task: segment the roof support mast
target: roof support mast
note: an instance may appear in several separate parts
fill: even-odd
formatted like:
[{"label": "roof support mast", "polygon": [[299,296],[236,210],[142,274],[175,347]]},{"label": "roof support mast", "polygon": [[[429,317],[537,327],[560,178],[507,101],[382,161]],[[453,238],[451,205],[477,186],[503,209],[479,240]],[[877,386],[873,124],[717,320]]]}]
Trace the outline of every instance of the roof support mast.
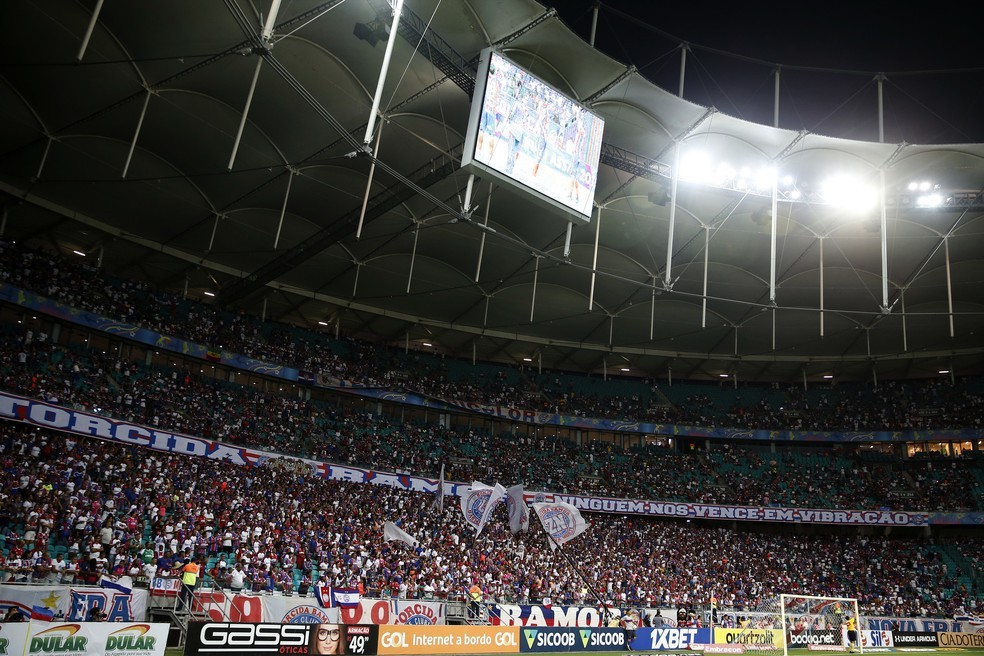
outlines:
[{"label": "roof support mast", "polygon": [[[677,200],[677,193],[682,146],[682,140],[677,140],[675,145],[674,162],[671,175],[671,188],[669,221],[667,241],[667,252],[663,286],[665,290],[672,290],[672,279],[671,275],[672,263],[674,228]],[[686,63],[686,53],[689,46],[685,43],[681,43],[681,55],[679,89],[678,96],[683,99],[684,90]]]},{"label": "roof support mast", "polygon": [[[264,57],[260,56],[257,60],[246,101],[236,135],[227,168],[232,171],[236,157],[255,92]],[[257,54],[265,54],[270,46],[270,42],[279,12],[281,0],[273,0],[261,36],[262,47],[254,48],[253,52]]]},{"label": "roof support mast", "polygon": [[381,68],[364,138],[365,152],[368,152],[368,146],[371,142],[377,116],[381,100],[381,96],[396,40],[393,36],[393,32],[399,24],[403,5],[403,0],[396,0],[393,11],[393,17],[390,38],[388,39]]},{"label": "roof support mast", "polygon": [[[887,221],[887,211],[885,195],[885,174],[883,166],[879,171],[879,187],[880,223],[882,278],[882,305],[881,309],[884,314],[890,313],[891,309],[888,298],[888,274]],[[883,87],[885,76],[882,72],[876,76],[877,83],[878,109],[879,143],[884,143],[884,104]]]},{"label": "roof support mast", "polygon": [[77,61],[81,62],[83,58],[93,31],[99,17],[104,1],[105,0],[97,0],[97,2],[83,38],[77,57]]}]

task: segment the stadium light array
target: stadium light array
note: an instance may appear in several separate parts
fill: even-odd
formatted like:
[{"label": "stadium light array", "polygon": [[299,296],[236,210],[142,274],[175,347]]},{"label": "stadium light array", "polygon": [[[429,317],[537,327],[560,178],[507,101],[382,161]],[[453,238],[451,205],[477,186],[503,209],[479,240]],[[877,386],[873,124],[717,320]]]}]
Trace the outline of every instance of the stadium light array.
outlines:
[{"label": "stadium light array", "polygon": [[[744,165],[737,166],[727,162],[715,162],[711,154],[699,149],[695,149],[684,153],[679,164],[679,177],[681,181],[718,187],[761,196],[771,196],[774,187],[780,201],[807,201],[834,205],[860,213],[868,212],[877,205],[878,195],[874,187],[853,176],[835,175],[822,184],[811,185],[807,182],[800,184],[795,175],[789,172],[781,172],[772,165],[755,167]],[[945,203],[944,198],[935,199],[927,192],[923,206],[930,207],[932,202]],[[923,189],[930,193],[934,186],[919,182],[912,190]]]},{"label": "stadium light array", "polygon": [[873,188],[852,177],[841,175],[836,175],[828,179],[822,184],[821,191],[822,198],[831,204],[860,213],[869,211],[877,205],[877,194]]}]

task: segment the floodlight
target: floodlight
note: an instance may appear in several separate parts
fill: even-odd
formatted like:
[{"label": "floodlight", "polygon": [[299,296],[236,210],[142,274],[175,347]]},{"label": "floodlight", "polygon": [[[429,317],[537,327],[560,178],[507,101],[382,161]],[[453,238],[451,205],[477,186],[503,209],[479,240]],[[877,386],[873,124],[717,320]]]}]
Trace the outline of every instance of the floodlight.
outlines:
[{"label": "floodlight", "polygon": [[916,205],[919,207],[939,207],[943,205],[943,198],[941,194],[937,193],[930,194],[922,195],[916,198]]},{"label": "floodlight", "polygon": [[877,196],[873,189],[856,179],[845,176],[836,176],[827,180],[822,186],[822,196],[826,202],[861,213],[870,210],[876,205]]}]

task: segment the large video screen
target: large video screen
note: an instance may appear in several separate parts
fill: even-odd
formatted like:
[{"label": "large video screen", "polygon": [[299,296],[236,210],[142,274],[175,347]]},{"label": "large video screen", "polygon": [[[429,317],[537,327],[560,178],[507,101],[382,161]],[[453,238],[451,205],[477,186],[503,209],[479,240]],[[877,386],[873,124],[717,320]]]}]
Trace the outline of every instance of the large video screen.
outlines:
[{"label": "large video screen", "polygon": [[463,167],[485,171],[502,181],[528,193],[542,205],[558,211],[571,219],[589,220],[592,210],[605,120],[489,48],[482,52],[462,162]]}]

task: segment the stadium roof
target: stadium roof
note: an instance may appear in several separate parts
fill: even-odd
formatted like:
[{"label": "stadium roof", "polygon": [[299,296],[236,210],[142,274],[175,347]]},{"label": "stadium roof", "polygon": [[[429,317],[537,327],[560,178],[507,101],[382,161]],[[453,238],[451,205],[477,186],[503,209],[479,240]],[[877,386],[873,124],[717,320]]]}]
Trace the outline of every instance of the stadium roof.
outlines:
[{"label": "stadium roof", "polygon": [[[260,2],[180,0],[158,3],[20,0],[1,4],[0,16],[9,29],[0,48],[0,190],[4,195],[3,236],[87,254],[113,273],[277,320],[454,355],[582,372],[694,379],[736,375],[738,380],[865,379],[977,373],[984,369],[984,221],[978,192],[984,187],[984,144],[915,144],[856,140],[747,122],[680,97],[590,46],[548,9],[533,0],[407,0],[398,27],[369,156],[363,140],[386,48],[386,0]],[[479,52],[489,45],[606,118],[596,197],[601,216],[573,228],[567,253],[567,221],[538,209],[524,195],[481,179],[474,186],[472,213],[461,212],[468,176],[458,169]],[[778,202],[774,249],[770,194],[680,180],[670,201],[677,144],[751,170],[770,165],[794,176],[805,200]],[[886,213],[856,214],[818,199],[820,183],[833,172],[884,183]],[[919,208],[905,186],[916,179],[938,184],[946,205]],[[878,123],[874,106],[863,121]]]}]

